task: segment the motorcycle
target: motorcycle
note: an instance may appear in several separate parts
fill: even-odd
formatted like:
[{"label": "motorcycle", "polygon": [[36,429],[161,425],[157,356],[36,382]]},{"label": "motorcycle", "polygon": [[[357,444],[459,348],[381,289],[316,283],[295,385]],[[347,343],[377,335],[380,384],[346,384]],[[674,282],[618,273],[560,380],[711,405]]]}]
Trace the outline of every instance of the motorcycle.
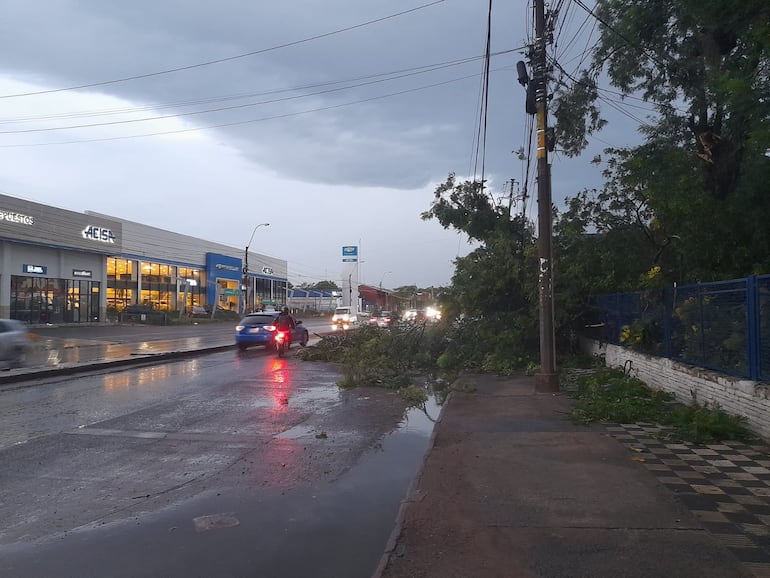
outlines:
[{"label": "motorcycle", "polygon": [[290,332],[285,330],[277,330],[274,337],[274,345],[279,357],[283,357],[288,350],[290,346]]}]

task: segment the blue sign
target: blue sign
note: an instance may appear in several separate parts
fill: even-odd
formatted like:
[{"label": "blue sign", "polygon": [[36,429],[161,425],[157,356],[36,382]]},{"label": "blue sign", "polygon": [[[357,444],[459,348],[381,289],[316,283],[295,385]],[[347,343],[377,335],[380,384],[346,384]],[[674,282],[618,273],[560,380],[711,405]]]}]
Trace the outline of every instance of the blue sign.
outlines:
[{"label": "blue sign", "polygon": [[23,273],[43,274],[47,274],[47,266],[36,265],[28,264],[23,264]]},{"label": "blue sign", "polygon": [[357,262],[358,260],[357,256],[358,256],[358,246],[342,246],[342,255],[343,257],[342,262]]}]

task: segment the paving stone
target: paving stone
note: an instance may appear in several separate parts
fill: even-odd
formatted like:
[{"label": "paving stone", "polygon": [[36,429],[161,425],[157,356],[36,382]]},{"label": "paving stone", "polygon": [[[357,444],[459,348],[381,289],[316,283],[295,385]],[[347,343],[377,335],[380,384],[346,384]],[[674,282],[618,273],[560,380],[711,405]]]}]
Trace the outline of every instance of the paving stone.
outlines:
[{"label": "paving stone", "polygon": [[729,441],[705,445],[700,445],[687,442],[675,443],[661,443],[650,437],[660,434],[664,429],[642,424],[625,424],[609,431],[635,454],[644,453],[644,465],[703,525],[710,532],[742,562],[745,569],[753,575],[770,578],[770,460],[754,448],[741,442]]}]

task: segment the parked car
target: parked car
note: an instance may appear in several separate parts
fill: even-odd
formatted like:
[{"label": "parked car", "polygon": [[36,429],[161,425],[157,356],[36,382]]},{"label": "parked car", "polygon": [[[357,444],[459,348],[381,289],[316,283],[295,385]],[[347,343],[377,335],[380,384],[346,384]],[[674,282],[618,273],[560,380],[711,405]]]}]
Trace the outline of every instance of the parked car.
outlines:
[{"label": "parked car", "polygon": [[19,320],[11,319],[2,319],[0,322],[0,366],[6,369],[21,367],[24,363],[28,349],[30,345],[30,339],[27,326]]},{"label": "parked car", "polygon": [[139,304],[132,304],[125,307],[122,312],[125,314],[133,315],[142,314],[151,314],[155,312],[155,311],[151,305]]},{"label": "parked car", "polygon": [[204,318],[209,317],[209,313],[204,306],[193,306],[188,309],[188,316],[195,318]]},{"label": "parked car", "polygon": [[[278,316],[278,312],[271,312],[267,313],[255,313],[249,314],[242,318],[235,328],[235,341],[238,348],[242,351],[251,346],[264,346],[268,348],[272,347],[273,343],[273,339],[277,329],[275,324]],[[292,332],[291,343],[298,343],[304,347],[309,340],[309,334],[307,329],[303,326],[302,321],[296,321],[297,325]]]},{"label": "parked car", "polygon": [[394,316],[392,312],[388,311],[382,311],[377,319],[377,323],[378,327],[382,328],[386,328],[392,325],[394,320]]}]

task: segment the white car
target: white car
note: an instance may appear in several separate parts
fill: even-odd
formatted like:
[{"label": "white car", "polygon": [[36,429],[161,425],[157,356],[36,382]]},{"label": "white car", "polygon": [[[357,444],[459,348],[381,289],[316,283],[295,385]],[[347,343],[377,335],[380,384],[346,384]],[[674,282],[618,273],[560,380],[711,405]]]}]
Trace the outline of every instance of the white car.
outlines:
[{"label": "white car", "polygon": [[337,307],[332,317],[332,323],[333,329],[347,329],[357,321],[357,316],[353,308],[346,306]]},{"label": "white car", "polygon": [[29,333],[26,325],[20,321],[12,319],[0,319],[0,366],[7,369],[21,367],[24,363],[30,343]]}]

